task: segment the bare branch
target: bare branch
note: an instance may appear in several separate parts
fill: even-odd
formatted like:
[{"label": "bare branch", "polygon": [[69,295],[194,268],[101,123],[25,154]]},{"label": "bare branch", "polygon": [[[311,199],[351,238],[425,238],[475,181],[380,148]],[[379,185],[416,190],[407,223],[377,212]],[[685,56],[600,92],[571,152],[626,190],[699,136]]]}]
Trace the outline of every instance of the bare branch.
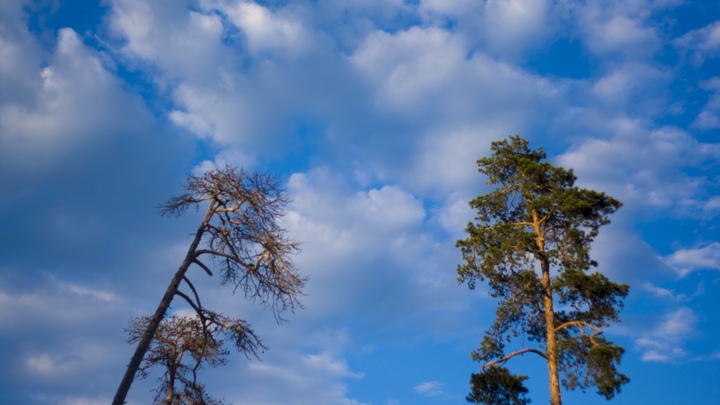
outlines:
[{"label": "bare branch", "polygon": [[599,328],[586,322],[580,321],[570,321],[565,323],[564,323],[555,328],[555,333],[572,326],[578,327],[579,331],[582,336],[586,336],[584,328],[586,327],[594,332],[588,336],[590,340],[594,346],[598,344],[594,339],[597,336],[601,335],[604,332]]},{"label": "bare branch", "polygon": [[547,355],[541,351],[533,348],[526,348],[514,352],[503,357],[486,363],[481,366],[481,373],[486,368],[492,365],[497,364],[503,364],[510,359],[519,355],[522,355],[526,353],[534,353],[544,358],[547,362]]},{"label": "bare branch", "polygon": [[190,306],[199,314],[201,314],[202,310],[193,302],[191,298],[179,290],[174,293],[187,301]]},{"label": "bare branch", "polygon": [[193,260],[193,264],[194,263],[201,267],[209,276],[213,276],[213,274],[209,267],[207,266],[198,259],[196,258],[194,259]]},{"label": "bare branch", "polygon": [[238,264],[249,269],[253,266],[242,261],[239,257],[219,251],[215,250],[205,249],[200,249],[196,251],[196,255],[199,256],[205,254],[209,254],[209,255],[222,257]]}]

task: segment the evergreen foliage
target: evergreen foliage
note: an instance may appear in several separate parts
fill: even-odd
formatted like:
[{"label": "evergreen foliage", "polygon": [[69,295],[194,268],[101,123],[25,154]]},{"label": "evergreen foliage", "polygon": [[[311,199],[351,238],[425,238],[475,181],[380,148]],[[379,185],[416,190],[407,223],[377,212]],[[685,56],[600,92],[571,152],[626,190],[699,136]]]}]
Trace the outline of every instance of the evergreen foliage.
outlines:
[{"label": "evergreen foliage", "polygon": [[[522,381],[527,377],[512,376],[502,365],[513,357],[527,353],[535,353],[546,360],[549,369],[551,401],[553,405],[561,405],[560,383],[568,390],[596,387],[598,393],[610,400],[629,379],[617,370],[624,349],[601,337],[602,328],[619,321],[619,313],[629,289],[628,285],[614,283],[601,273],[589,271],[598,264],[590,256],[590,247],[600,228],[610,222],[608,216],[622,206],[619,201],[601,192],[576,187],[573,171],[547,163],[542,148],[528,149],[528,141],[516,135],[491,145],[492,155],[478,160],[479,172],[486,176],[495,189],[470,201],[470,206],[478,212],[474,221],[469,223],[466,229],[468,237],[457,242],[465,262],[458,266],[458,280],[475,289],[477,282],[487,282],[491,296],[499,299],[495,321],[486,332],[479,348],[472,353],[473,359],[483,363],[480,374],[473,375],[470,402],[489,404],[511,403],[524,405]],[[520,336],[536,344],[538,348],[525,348],[506,354],[506,344]]]}]

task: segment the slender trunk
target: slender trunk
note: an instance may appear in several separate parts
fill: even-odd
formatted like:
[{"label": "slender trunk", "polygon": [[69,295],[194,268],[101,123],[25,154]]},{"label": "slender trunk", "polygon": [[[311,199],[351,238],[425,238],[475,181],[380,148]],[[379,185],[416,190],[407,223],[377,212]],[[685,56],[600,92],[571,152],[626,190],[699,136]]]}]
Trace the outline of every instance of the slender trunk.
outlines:
[{"label": "slender trunk", "polygon": [[543,297],[544,313],[546,325],[546,351],[548,367],[550,396],[550,401],[551,405],[562,405],[559,381],[558,362],[556,334],[554,315],[553,294],[550,277],[550,264],[545,256],[544,239],[544,235],[542,231],[542,226],[538,217],[537,212],[533,210],[532,214],[536,236],[536,241],[540,255],[539,259],[542,273],[541,284],[544,290]]},{"label": "slender trunk", "polygon": [[166,396],[165,403],[168,405],[172,405],[174,400],[174,389],[175,381],[176,369],[175,367],[171,369],[170,374],[168,378],[168,391]]},{"label": "slender trunk", "polygon": [[550,284],[549,266],[546,260],[542,260],[541,264],[543,276],[542,277],[542,285],[545,291],[543,296],[545,310],[546,330],[547,345],[546,350],[549,377],[550,399],[551,405],[562,405],[559,382],[558,361],[556,335],[552,291]]},{"label": "slender trunk", "polygon": [[195,258],[195,253],[204,233],[206,227],[213,215],[215,208],[215,204],[211,203],[190,247],[184,260],[175,274],[149,324],[138,343],[136,350],[132,357],[125,373],[113,400],[112,405],[124,405],[128,392],[143,359],[161,322],[165,315],[174,297],[185,274]]}]

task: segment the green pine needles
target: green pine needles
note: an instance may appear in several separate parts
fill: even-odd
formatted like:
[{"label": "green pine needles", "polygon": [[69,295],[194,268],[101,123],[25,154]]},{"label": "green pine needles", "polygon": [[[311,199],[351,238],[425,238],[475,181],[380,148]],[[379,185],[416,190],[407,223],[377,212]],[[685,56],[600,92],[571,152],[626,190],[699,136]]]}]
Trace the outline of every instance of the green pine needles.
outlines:
[{"label": "green pine needles", "polygon": [[[473,359],[482,363],[480,373],[472,375],[469,403],[526,405],[529,401],[523,382],[527,377],[512,375],[503,365],[515,356],[533,353],[544,359],[548,365],[551,405],[561,405],[560,385],[569,390],[595,387],[598,393],[610,400],[630,379],[616,369],[625,350],[602,337],[603,328],[619,320],[619,314],[629,290],[629,285],[614,283],[598,272],[588,272],[598,264],[590,258],[590,246],[600,227],[609,223],[608,216],[622,206],[619,201],[601,192],[576,187],[573,171],[551,165],[542,149],[529,150],[528,141],[516,135],[492,144],[492,155],[478,160],[479,172],[486,175],[495,189],[470,201],[470,206],[477,211],[476,219],[466,227],[468,237],[457,242],[465,262],[458,267],[459,280],[474,289],[478,281],[488,283],[491,296],[499,299],[495,321],[486,332],[479,348],[472,353]],[[536,344],[536,348],[524,348],[506,354],[506,344],[521,336]]]}]

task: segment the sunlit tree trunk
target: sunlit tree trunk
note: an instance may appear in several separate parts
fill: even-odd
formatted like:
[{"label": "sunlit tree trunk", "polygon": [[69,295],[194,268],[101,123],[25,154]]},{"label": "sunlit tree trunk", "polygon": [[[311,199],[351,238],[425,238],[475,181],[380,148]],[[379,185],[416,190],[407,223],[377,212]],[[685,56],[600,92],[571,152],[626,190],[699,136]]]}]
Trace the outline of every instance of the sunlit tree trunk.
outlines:
[{"label": "sunlit tree trunk", "polygon": [[547,345],[546,350],[549,378],[550,401],[551,405],[562,405],[559,381],[557,345],[553,299],[553,294],[550,277],[550,267],[546,255],[543,227],[541,221],[538,216],[537,212],[533,211],[533,225],[536,236],[542,275],[540,283],[543,289],[543,299],[544,313],[546,324],[546,331]]},{"label": "sunlit tree trunk", "polygon": [[554,318],[554,312],[552,294],[552,290],[550,284],[549,267],[547,261],[543,260],[541,264],[543,273],[541,284],[544,289],[544,300],[546,327],[547,341],[546,351],[549,375],[550,403],[553,405],[561,405],[561,398],[559,380],[556,334]]}]

